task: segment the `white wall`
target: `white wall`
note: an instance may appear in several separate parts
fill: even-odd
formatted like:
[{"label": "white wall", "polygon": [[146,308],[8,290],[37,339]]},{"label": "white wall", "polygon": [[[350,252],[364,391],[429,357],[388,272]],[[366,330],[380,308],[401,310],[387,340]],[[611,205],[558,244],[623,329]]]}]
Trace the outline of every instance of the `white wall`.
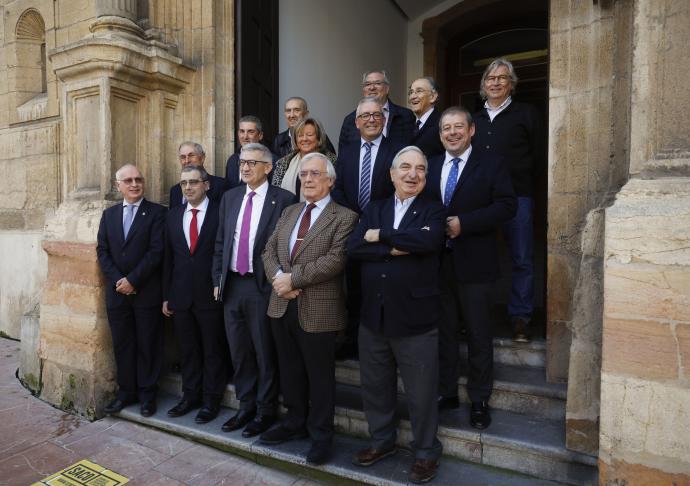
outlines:
[{"label": "white wall", "polygon": [[322,121],[330,138],[336,147],[343,118],[356,107],[356,103],[361,97],[361,76],[364,71],[381,68],[388,72],[391,82],[391,98],[398,104],[406,105],[406,42],[408,35],[407,19],[389,1],[372,0],[325,1],[321,0],[279,0],[279,64],[280,130],[287,128],[282,111],[283,101],[290,96],[302,96],[308,101],[311,114]]}]

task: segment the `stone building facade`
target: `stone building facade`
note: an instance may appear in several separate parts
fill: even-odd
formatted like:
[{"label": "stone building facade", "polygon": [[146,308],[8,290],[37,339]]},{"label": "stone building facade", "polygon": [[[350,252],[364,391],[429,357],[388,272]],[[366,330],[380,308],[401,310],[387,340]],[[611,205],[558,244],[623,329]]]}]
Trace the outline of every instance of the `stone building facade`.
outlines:
[{"label": "stone building facade", "polygon": [[[547,306],[548,376],[553,381],[568,381],[567,438],[569,448],[598,456],[601,484],[690,484],[690,432],[690,392],[690,116],[690,95],[683,78],[690,69],[690,0],[549,0],[549,141]],[[116,199],[112,181],[115,169],[127,161],[137,162],[148,181],[147,198],[163,203],[178,167],[170,161],[179,140],[199,140],[207,149],[207,167],[218,173],[233,147],[234,103],[234,5],[232,0],[0,0],[0,164],[9,180],[0,195],[0,331],[22,341],[21,377],[46,401],[97,418],[114,387],[114,369],[101,280],[95,257],[95,238],[101,211]],[[470,15],[472,6],[492,4],[492,0],[465,0],[450,8],[448,15]],[[434,18],[425,23],[425,51],[433,48]],[[425,55],[425,74],[437,74]]]}]

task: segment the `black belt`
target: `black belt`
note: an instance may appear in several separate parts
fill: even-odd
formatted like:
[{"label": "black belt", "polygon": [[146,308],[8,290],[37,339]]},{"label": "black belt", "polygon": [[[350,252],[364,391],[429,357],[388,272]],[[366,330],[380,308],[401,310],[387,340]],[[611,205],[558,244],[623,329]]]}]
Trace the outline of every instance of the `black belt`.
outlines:
[{"label": "black belt", "polygon": [[242,275],[237,272],[230,272],[230,275],[236,278],[243,279],[254,278],[254,273],[249,272],[243,275]]}]

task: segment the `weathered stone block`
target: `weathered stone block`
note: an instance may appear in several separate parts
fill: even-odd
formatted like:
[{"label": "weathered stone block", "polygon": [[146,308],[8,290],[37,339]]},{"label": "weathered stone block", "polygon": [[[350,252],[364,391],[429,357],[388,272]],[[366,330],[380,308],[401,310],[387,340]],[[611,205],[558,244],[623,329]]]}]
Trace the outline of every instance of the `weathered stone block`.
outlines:
[{"label": "weathered stone block", "polygon": [[690,474],[679,473],[679,474],[668,473],[660,469],[649,467],[639,464],[630,464],[624,461],[614,460],[609,464],[605,461],[600,459],[598,464],[599,472],[600,484],[608,486],[620,485],[633,486],[662,485],[685,486],[690,486]]},{"label": "weathered stone block", "polygon": [[24,384],[30,388],[35,393],[40,392],[41,384],[41,363],[39,358],[40,330],[39,320],[40,316],[38,306],[29,313],[23,316],[21,320],[21,343],[20,354],[19,375]]},{"label": "weathered stone block", "polygon": [[567,321],[571,319],[572,295],[573,297],[574,278],[572,274],[575,269],[574,264],[571,257],[553,253],[549,253],[547,261],[547,286],[549,289],[549,296],[547,304],[547,318],[551,321]]},{"label": "weathered stone block", "polygon": [[547,381],[552,382],[566,382],[568,379],[568,372],[570,356],[570,348],[572,336],[570,328],[565,322],[548,320],[547,323],[547,344],[546,353]]}]

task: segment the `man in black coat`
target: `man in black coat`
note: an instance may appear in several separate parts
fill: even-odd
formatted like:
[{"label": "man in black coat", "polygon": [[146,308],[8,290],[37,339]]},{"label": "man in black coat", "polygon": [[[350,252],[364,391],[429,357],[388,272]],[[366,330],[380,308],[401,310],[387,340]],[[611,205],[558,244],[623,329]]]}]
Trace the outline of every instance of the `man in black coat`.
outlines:
[{"label": "man in black coat", "polygon": [[[362,89],[363,97],[375,97],[382,105],[382,110],[386,119],[386,123],[383,130],[383,135],[399,146],[407,146],[412,138],[415,122],[415,117],[409,109],[394,104],[388,97],[389,89],[389,82],[386,72],[382,70],[377,70],[364,73],[362,80]],[[352,143],[356,143],[359,138],[359,131],[355,122],[356,110],[345,117],[340,132],[338,153],[340,154],[345,146]]]},{"label": "man in black coat", "polygon": [[202,166],[188,165],[181,170],[180,183],[187,203],[170,209],[166,219],[166,247],[163,277],[163,314],[172,318],[180,352],[183,396],[180,402],[167,412],[170,417],[179,417],[198,407],[202,406],[195,419],[196,423],[205,423],[214,419],[218,414],[226,383],[226,365],[227,353],[224,344],[223,314],[221,304],[214,298],[211,274],[211,269],[216,233],[218,226],[218,204],[206,197],[209,186],[208,175]]},{"label": "man in black coat", "polygon": [[397,153],[389,172],[395,186],[395,196],[369,204],[361,217],[359,224],[348,240],[348,256],[361,262],[361,283],[363,294],[359,339],[362,397],[371,436],[371,446],[358,452],[353,461],[356,465],[369,466],[396,452],[396,438],[397,368],[404,384],[412,428],[415,461],[411,468],[410,480],[415,483],[427,482],[435,476],[443,447],[437,438],[438,418],[438,324],[440,319],[439,258],[444,242],[446,210],[442,203],[419,196],[425,186],[427,162],[420,149],[411,145]]},{"label": "man in black coat", "polygon": [[[206,155],[202,145],[195,142],[185,141],[178,147],[178,158],[182,168],[189,165],[198,166],[203,167]],[[215,176],[209,174],[209,188],[206,195],[209,199],[218,203],[222,197],[223,193],[231,187],[224,178]],[[169,208],[173,208],[179,205],[184,205],[187,199],[182,195],[182,190],[179,184],[175,184],[170,188],[169,195]]]},{"label": "man in black coat", "polygon": [[432,77],[423,77],[415,80],[411,85],[408,91],[408,103],[416,118],[411,144],[420,148],[427,158],[431,158],[443,153],[444,149],[440,141],[438,124],[440,117],[440,112],[435,106],[438,101],[439,94],[437,85],[435,81]]},{"label": "man in black coat", "polygon": [[457,333],[457,309],[459,304],[467,331],[468,349],[468,376],[467,389],[471,402],[470,422],[473,427],[481,429],[488,427],[491,421],[488,404],[493,384],[493,338],[490,317],[490,297],[493,284],[498,278],[497,228],[515,214],[516,201],[507,168],[501,159],[475,153],[470,142],[475,130],[471,114],[462,107],[451,107],[442,113],[440,136],[446,152],[430,162],[427,193],[447,207],[447,229],[448,242],[442,260],[442,300],[444,315],[439,328],[440,358],[439,409],[459,407],[457,387],[459,352]]},{"label": "man in black coat", "polygon": [[141,402],[141,414],[147,417],[155,414],[157,385],[162,363],[162,336],[160,308],[161,296],[161,266],[164,250],[164,228],[165,208],[144,198],[144,179],[135,165],[126,164],[116,172],[117,189],[124,197],[123,202],[104,210],[100,223],[97,238],[97,254],[99,265],[106,282],[106,309],[111,331],[117,371],[118,390],[115,399],[104,408],[105,413],[117,413],[130,403]]},{"label": "man in black coat", "polygon": [[[292,144],[292,134],[296,125],[303,119],[309,117],[309,112],[306,100],[298,96],[294,96],[287,99],[284,106],[284,115],[287,122],[287,128],[285,131],[278,133],[274,139],[273,146],[273,153],[277,159],[284,157],[294,150]],[[328,136],[326,134],[326,147],[329,152],[335,153],[335,150]]]}]

